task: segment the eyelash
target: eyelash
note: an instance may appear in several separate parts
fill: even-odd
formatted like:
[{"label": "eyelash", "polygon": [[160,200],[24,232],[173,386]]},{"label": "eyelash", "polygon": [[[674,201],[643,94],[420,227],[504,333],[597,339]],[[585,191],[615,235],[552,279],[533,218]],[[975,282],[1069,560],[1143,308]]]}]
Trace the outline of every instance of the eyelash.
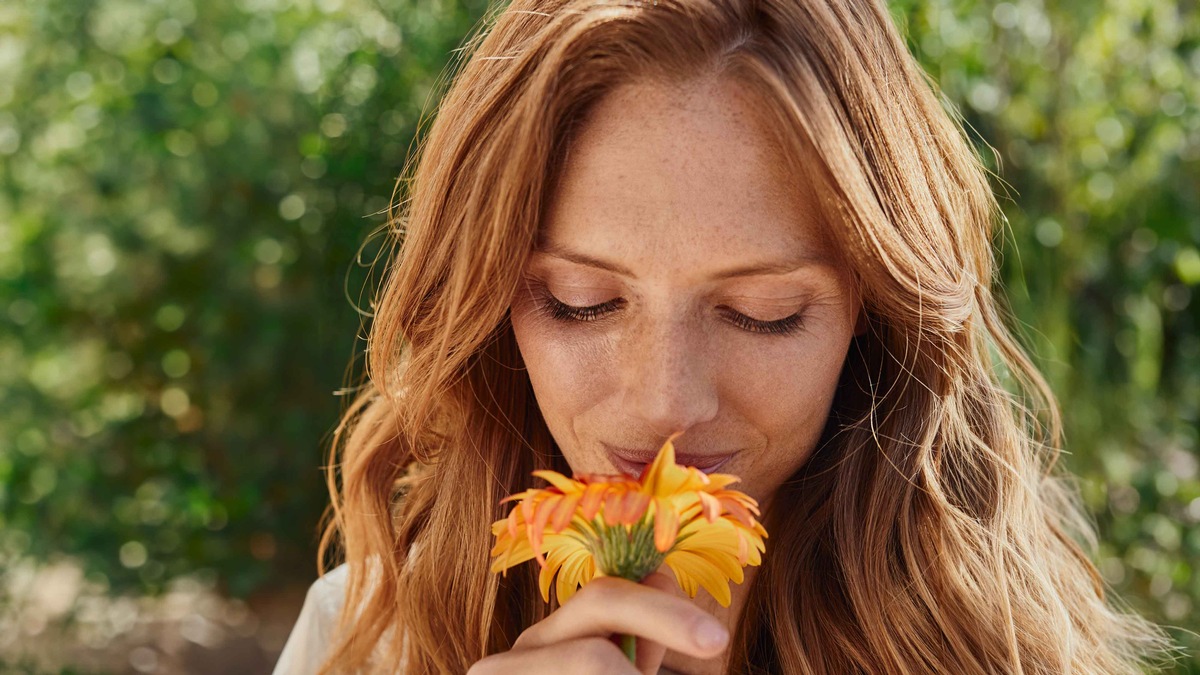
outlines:
[{"label": "eyelash", "polygon": [[[600,304],[587,307],[577,307],[566,304],[544,291],[541,299],[542,307],[551,318],[558,321],[571,322],[594,321],[623,305],[624,301],[618,298]],[[730,321],[738,327],[753,333],[782,335],[792,333],[801,328],[803,324],[803,313],[799,312],[785,318],[773,321],[762,321],[753,319],[733,310],[729,310]]]}]

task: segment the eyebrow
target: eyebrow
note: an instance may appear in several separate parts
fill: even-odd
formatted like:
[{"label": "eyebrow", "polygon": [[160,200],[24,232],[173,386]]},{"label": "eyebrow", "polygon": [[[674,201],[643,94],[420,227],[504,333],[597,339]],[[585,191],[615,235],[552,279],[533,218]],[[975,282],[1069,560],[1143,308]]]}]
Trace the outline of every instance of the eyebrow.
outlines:
[{"label": "eyebrow", "polygon": [[[807,267],[817,266],[832,267],[833,265],[826,257],[818,255],[800,255],[784,260],[772,262],[755,263],[722,270],[711,276],[714,280],[749,276],[786,274]],[[631,278],[636,276],[631,270],[617,263],[596,258],[555,243],[546,243],[535,248],[534,252],[544,254],[574,263],[608,271]]]}]

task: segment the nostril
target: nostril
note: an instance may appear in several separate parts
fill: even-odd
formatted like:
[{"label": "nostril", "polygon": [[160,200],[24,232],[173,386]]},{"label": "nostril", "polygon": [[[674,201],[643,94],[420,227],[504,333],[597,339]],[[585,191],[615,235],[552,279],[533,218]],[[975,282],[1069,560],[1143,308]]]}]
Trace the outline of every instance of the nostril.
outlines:
[{"label": "nostril", "polygon": [[643,388],[627,392],[622,402],[624,411],[633,419],[641,420],[656,435],[664,438],[677,431],[684,431],[715,418],[719,405],[719,399],[716,391],[710,387],[684,383],[680,388]]}]

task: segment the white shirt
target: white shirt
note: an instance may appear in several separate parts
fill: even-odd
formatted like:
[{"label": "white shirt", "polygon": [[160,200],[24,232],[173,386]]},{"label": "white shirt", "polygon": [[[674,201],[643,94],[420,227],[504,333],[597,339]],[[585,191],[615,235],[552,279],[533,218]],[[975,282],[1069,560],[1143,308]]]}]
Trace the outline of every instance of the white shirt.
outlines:
[{"label": "white shirt", "polygon": [[343,563],[315,581],[308,590],[299,616],[273,671],[273,675],[315,675],[325,657],[332,640],[332,632],[343,603],[348,566]]}]

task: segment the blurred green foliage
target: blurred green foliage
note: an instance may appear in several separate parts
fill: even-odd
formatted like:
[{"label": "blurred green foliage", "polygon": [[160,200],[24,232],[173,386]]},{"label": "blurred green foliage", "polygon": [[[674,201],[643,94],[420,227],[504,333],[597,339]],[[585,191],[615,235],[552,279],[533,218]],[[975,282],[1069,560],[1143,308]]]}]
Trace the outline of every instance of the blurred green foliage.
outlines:
[{"label": "blurred green foliage", "polygon": [[[373,241],[422,112],[431,110],[444,64],[485,8],[485,0],[226,0],[17,0],[0,7],[0,363],[0,556],[81,557],[91,576],[114,589],[155,591],[176,574],[204,571],[241,596],[279,574],[311,579],[314,527],[327,498],[319,467],[342,401],[333,393],[358,366]],[[1000,247],[1004,288],[1032,352],[1061,399],[1067,430],[1067,456],[1102,533],[1098,562],[1107,579],[1136,609],[1165,624],[1195,654],[1200,617],[1200,475],[1197,445],[1200,369],[1200,8],[1168,0],[1029,0],[982,4],[963,0],[894,0],[889,4],[913,51],[968,124],[994,171],[1009,225]],[[1200,672],[1198,659],[1178,672]]]},{"label": "blurred green foliage", "polygon": [[28,0],[0,4],[0,310],[4,326],[0,342],[0,509],[0,549],[11,555],[75,554],[116,590],[143,586],[152,591],[180,572],[208,569],[241,596],[278,573],[311,579],[315,524],[328,495],[318,468],[342,402],[334,396],[360,343],[356,339],[371,252],[358,249],[379,224],[424,108],[444,63],[483,7],[471,3],[247,0],[236,2],[109,0],[90,2]]},{"label": "blurred green foliage", "polygon": [[1200,542],[1200,478],[1197,424],[1200,413],[1200,128],[1200,5],[1156,0],[1132,0],[975,3],[964,0],[894,0],[892,12],[909,37],[910,48],[961,113],[1000,180],[995,182],[1010,226],[1001,246],[1003,290],[1021,324],[1023,337],[1060,398],[1066,431],[1065,464],[1080,476],[1080,487],[1101,531],[1098,564],[1106,578],[1135,609],[1166,625],[1192,656],[1179,672],[1200,672]]}]

